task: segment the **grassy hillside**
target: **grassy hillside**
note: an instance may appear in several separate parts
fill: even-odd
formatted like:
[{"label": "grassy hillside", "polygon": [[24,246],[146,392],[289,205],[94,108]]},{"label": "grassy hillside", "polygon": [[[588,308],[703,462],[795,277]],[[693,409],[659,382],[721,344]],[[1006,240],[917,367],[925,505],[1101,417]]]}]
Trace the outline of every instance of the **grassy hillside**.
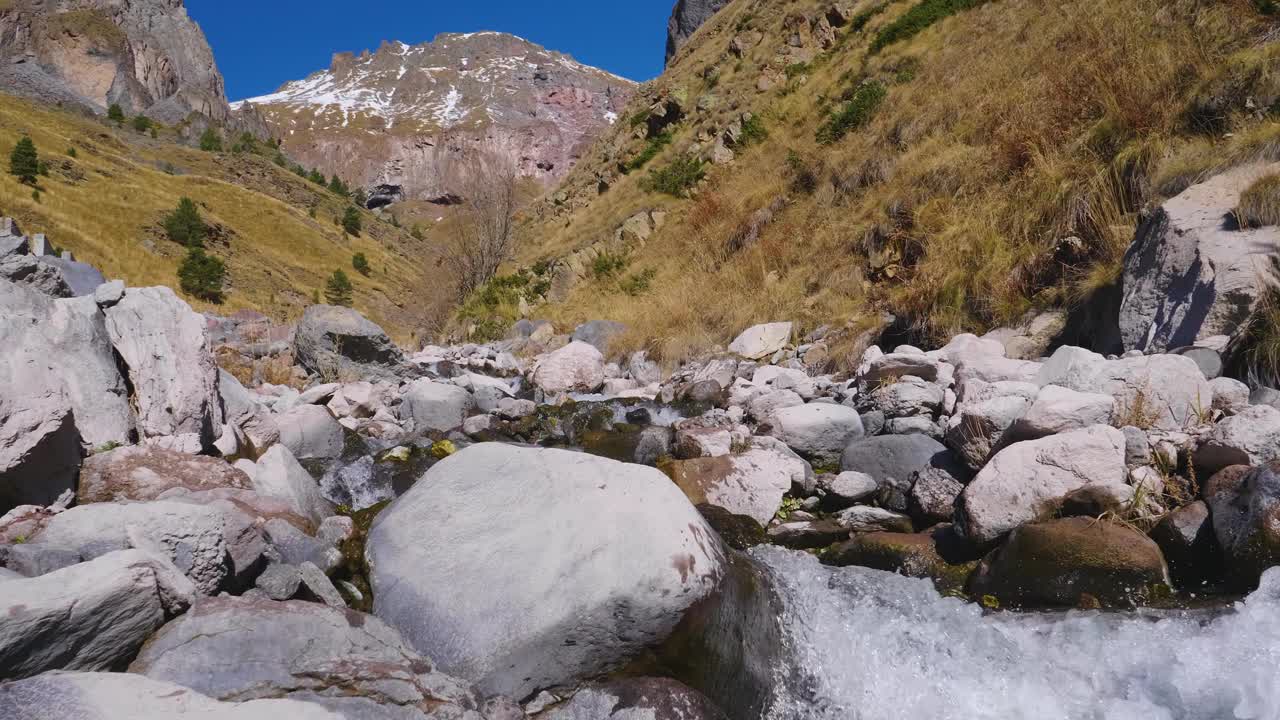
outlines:
[{"label": "grassy hillside", "polygon": [[[646,87],[610,136],[602,139],[561,188],[531,213],[518,266],[542,268],[607,236],[635,211],[667,209],[669,219],[650,241],[621,260],[622,268],[589,276],[562,302],[536,307],[535,314],[566,326],[597,317],[630,324],[625,348],[647,347],[672,361],[726,341],[751,322],[795,318],[806,330],[829,322],[851,334],[884,311],[896,314],[921,341],[964,330],[981,331],[1016,320],[1034,308],[1077,307],[1114,283],[1141,210],[1220,168],[1258,157],[1280,159],[1280,46],[1270,4],[1244,0],[859,0],[830,48],[821,49],[796,17],[817,18],[833,5],[830,0],[736,0],[698,32],[666,74]],[[705,179],[687,199],[655,192],[654,171],[681,167],[680,158],[701,153],[744,110],[755,114],[766,138],[738,151],[731,165],[704,165]],[[677,97],[687,115],[661,141],[645,138],[646,102]],[[753,216],[770,205],[781,208],[753,243],[747,241]],[[490,303],[479,309],[510,318],[511,302]]]},{"label": "grassy hillside", "polygon": [[[177,288],[176,270],[186,249],[168,240],[159,223],[184,195],[192,198],[213,230],[207,250],[227,262],[230,280],[225,303],[217,306],[187,298],[196,308],[225,314],[249,307],[284,321],[298,317],[334,270],[343,269],[355,284],[354,305],[405,343],[431,328],[446,305],[448,283],[440,283],[430,240],[417,240],[407,231],[364,212],[361,236],[348,238],[335,222],[349,204],[346,200],[275,165],[267,156],[251,153],[207,153],[178,144],[164,128],[155,137],[0,94],[0,158],[5,161],[21,135],[30,134],[50,170],[39,180],[40,198],[8,173],[0,177],[0,215],[15,216],[26,234],[44,232],[55,245],[102,269],[109,278],[120,278],[135,286],[166,285]],[[373,270],[368,278],[352,270],[352,255],[364,252]]]}]

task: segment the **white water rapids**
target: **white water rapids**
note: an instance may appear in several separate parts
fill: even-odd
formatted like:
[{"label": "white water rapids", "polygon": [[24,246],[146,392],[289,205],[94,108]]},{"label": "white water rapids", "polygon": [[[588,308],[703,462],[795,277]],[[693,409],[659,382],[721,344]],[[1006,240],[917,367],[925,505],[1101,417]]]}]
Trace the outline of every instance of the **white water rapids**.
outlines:
[{"label": "white water rapids", "polygon": [[937,594],[931,583],[861,568],[828,568],[807,554],[762,545],[750,554],[772,572],[784,605],[781,618],[788,660],[778,679],[780,697],[766,718],[775,720],[1280,720],[1280,568],[1269,571],[1260,590],[1224,613],[1108,613],[1079,611],[1051,614],[984,613],[980,607]]}]

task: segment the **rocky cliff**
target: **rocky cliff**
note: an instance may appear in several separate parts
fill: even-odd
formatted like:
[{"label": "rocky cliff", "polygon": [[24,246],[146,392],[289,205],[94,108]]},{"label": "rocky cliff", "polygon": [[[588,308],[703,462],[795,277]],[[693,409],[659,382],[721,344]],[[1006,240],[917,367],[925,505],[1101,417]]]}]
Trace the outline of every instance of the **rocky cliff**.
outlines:
[{"label": "rocky cliff", "polygon": [[223,79],[217,69],[212,52],[199,26],[188,16],[181,0],[15,0],[0,4],[0,89],[46,102],[103,112],[116,102],[129,114],[142,113],[162,122],[176,124],[195,112],[221,124],[235,121],[226,100]]},{"label": "rocky cliff", "polygon": [[256,108],[283,142],[285,151],[302,163],[367,187],[384,184],[404,186],[407,197],[429,199],[447,194],[448,159],[465,149],[479,147],[511,157],[523,175],[549,183],[563,176],[602,130],[614,122],[631,95],[635,84],[514,36],[488,32],[469,34],[444,34],[425,44],[386,43],[375,52],[336,54],[330,68],[284,85],[275,93],[233,104],[240,109]]},{"label": "rocky cliff", "polygon": [[666,51],[666,61],[669,65],[679,49],[699,27],[725,6],[729,4],[729,0],[677,0],[668,23],[668,33]]}]

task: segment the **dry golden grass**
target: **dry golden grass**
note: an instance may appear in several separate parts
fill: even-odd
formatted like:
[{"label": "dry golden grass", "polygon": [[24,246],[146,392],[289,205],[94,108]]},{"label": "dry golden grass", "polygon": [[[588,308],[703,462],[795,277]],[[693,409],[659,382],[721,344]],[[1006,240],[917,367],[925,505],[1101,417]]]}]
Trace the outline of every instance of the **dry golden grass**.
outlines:
[{"label": "dry golden grass", "polygon": [[1254,228],[1272,225],[1280,225],[1280,174],[1269,174],[1257,179],[1242,193],[1235,213],[1238,223],[1243,227]]},{"label": "dry golden grass", "polygon": [[[630,269],[656,270],[649,293],[633,296],[618,291],[617,282],[583,281],[565,303],[540,307],[536,313],[566,327],[591,318],[617,319],[631,326],[621,348],[647,347],[673,362],[725,342],[747,324],[794,318],[806,329],[822,324],[857,328],[887,310],[913,325],[923,342],[962,330],[982,331],[1015,320],[1030,309],[1079,304],[1115,281],[1141,209],[1226,166],[1279,154],[1280,51],[1259,42],[1268,25],[1249,1],[1145,0],[999,0],[942,21],[910,40],[868,55],[870,39],[915,2],[892,2],[857,33],[791,76],[783,89],[757,92],[756,78],[777,66],[786,14],[824,10],[827,4],[808,0],[736,0],[704,27],[656,86],[697,99],[715,97],[710,110],[693,112],[651,168],[686,150],[696,137],[721,130],[734,114],[747,109],[764,117],[770,139],[739,154],[732,166],[713,167],[698,199],[679,201],[645,193],[633,173],[595,198],[596,174],[637,153],[643,143],[624,122],[594,148],[562,186],[572,197],[589,199],[571,212],[544,204],[526,225],[522,263],[555,258],[607,236],[635,211],[658,206],[670,211],[669,223],[630,259]],[[889,94],[869,123],[828,147],[817,144],[815,134],[841,96],[864,79],[883,82]],[[781,195],[787,204],[753,246],[733,253],[728,244],[753,213]],[[739,60],[726,49],[740,26],[763,30],[767,39]]]},{"label": "dry golden grass", "polygon": [[[207,249],[227,263],[231,283],[225,304],[216,306],[187,298],[196,309],[224,313],[253,308],[283,321],[296,318],[335,269],[345,269],[356,283],[355,306],[402,341],[408,342],[447,308],[447,283],[428,282],[435,267],[430,243],[416,241],[405,231],[366,214],[361,237],[346,237],[335,221],[348,203],[255,155],[211,154],[108,126],[95,120],[45,108],[14,98],[0,95],[0,153],[5,159],[22,134],[30,134],[51,171],[40,179],[41,197],[36,202],[31,189],[7,174],[0,178],[0,214],[15,216],[26,233],[44,232],[54,244],[133,286],[177,285],[176,269],[186,250],[165,238],[158,222],[185,195],[195,200],[206,222],[216,227]],[[374,269],[369,278],[351,272],[351,257],[363,251]]]}]

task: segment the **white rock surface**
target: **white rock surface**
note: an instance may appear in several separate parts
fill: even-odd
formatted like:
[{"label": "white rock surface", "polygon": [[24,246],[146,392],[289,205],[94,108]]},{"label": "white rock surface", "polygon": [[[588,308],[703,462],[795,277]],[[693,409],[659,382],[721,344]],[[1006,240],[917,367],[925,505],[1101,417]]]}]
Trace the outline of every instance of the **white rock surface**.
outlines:
[{"label": "white rock surface", "polygon": [[318,483],[283,444],[272,447],[257,463],[255,472],[251,476],[255,490],[262,495],[286,501],[293,512],[318,524],[325,518],[334,514],[333,505],[322,496]]},{"label": "white rock surface", "polygon": [[325,406],[308,404],[301,404],[283,413],[274,417],[274,425],[278,428],[280,444],[287,448],[294,457],[300,460],[334,460],[342,455],[344,444],[344,435],[342,426]]},{"label": "white rock surface", "polygon": [[399,411],[402,421],[413,421],[416,432],[424,432],[432,430],[444,432],[461,427],[474,408],[474,400],[468,391],[455,385],[423,378],[414,381],[407,388]]},{"label": "white rock surface", "polygon": [[1116,400],[1111,395],[1096,393],[1084,393],[1053,385],[1042,388],[1029,408],[1015,423],[1011,431],[1013,437],[1019,440],[1027,440],[1086,428],[1095,425],[1110,425]]},{"label": "white rock surface", "polygon": [[812,462],[827,465],[838,464],[841,454],[850,442],[863,436],[863,426],[859,415],[856,410],[845,406],[825,403],[812,403],[803,405],[778,409],[771,414],[772,435],[781,440],[798,453]]},{"label": "white rock surface", "polygon": [[753,326],[742,332],[727,348],[730,352],[750,360],[759,360],[770,356],[785,347],[789,343],[793,330],[793,324],[789,322],[780,322]]},{"label": "white rock surface", "polygon": [[604,367],[606,362],[600,351],[593,346],[584,342],[573,342],[547,355],[540,360],[532,376],[533,383],[547,393],[552,394],[567,392],[594,392],[604,383],[605,377]]}]

